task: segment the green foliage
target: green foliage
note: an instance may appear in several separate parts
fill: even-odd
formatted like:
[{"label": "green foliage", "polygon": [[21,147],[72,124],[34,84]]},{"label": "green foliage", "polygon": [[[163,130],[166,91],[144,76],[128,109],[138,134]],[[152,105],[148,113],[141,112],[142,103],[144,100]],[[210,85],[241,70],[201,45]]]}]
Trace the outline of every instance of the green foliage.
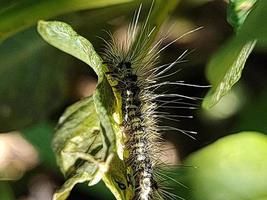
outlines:
[{"label": "green foliage", "polygon": [[266,189],[267,185],[266,181],[267,177],[266,166],[267,168],[267,158],[261,155],[267,155],[267,136],[257,132],[242,132],[236,134],[224,137],[194,153],[190,155],[184,163],[188,166],[193,166],[188,168],[187,177],[188,175],[188,184],[191,189],[191,194],[193,200],[243,200],[260,200],[267,199],[267,193]]},{"label": "green foliage", "polygon": [[[122,192],[114,185],[115,179],[121,178],[122,183],[127,181],[126,167],[118,167],[125,164],[114,155],[116,155],[114,126],[116,126],[112,116],[115,111],[113,106],[115,101],[109,85],[104,74],[107,69],[89,41],[79,35],[68,25],[62,22],[48,22],[40,21],[38,25],[38,31],[47,42],[60,49],[80,59],[93,68],[98,76],[98,85],[94,95],[83,100],[69,107],[60,119],[55,138],[53,142],[53,147],[57,157],[57,161],[62,171],[68,179],[61,189],[55,194],[54,199],[66,199],[74,185],[80,182],[90,181],[88,185],[93,185],[99,182],[102,178],[111,190],[117,199],[126,199],[126,195],[131,195],[131,190],[126,189],[126,193]],[[116,170],[109,170],[111,161],[113,166]]]},{"label": "green foliage", "polygon": [[[38,26],[38,32],[48,43],[73,56],[81,60],[93,68],[98,77],[98,82],[97,87],[92,97],[89,97],[69,107],[60,119],[53,146],[57,158],[57,162],[63,173],[68,179],[60,190],[54,196],[54,200],[62,200],[67,198],[74,185],[81,182],[89,181],[89,185],[93,185],[97,183],[102,179],[118,200],[129,200],[133,194],[133,188],[127,184],[128,180],[127,169],[121,159],[123,154],[120,141],[121,137],[121,132],[118,124],[114,121],[121,111],[119,99],[115,97],[117,91],[112,91],[110,84],[105,75],[107,68],[102,62],[102,60],[95,51],[91,43],[83,37],[78,35],[70,26],[65,23],[56,21],[47,22],[43,21],[39,21]],[[148,22],[154,25],[159,25],[155,28],[157,30],[167,14],[178,1],[171,0],[172,3],[164,7],[162,14],[152,18],[155,22]],[[152,15],[153,16],[158,10],[162,8],[163,1],[158,1],[157,6]],[[126,186],[126,190],[121,190],[118,183]],[[153,34],[152,39],[157,35]]]},{"label": "green foliage", "polygon": [[65,23],[56,21],[52,22],[39,21],[38,26],[38,32],[40,33],[44,40],[63,51],[83,61],[93,68],[96,73],[101,80],[103,75],[102,64],[102,59],[98,56],[93,47],[91,43],[86,39],[76,33],[70,26]]},{"label": "green foliage", "polygon": [[118,199],[126,199],[126,194],[121,193],[121,190],[114,185],[115,180],[119,181],[126,184],[127,182],[127,175],[126,170],[122,161],[116,157],[117,158],[111,159],[114,157],[114,153],[110,153],[110,142],[107,138],[106,133],[101,125],[96,112],[93,97],[89,97],[76,103],[67,109],[60,119],[54,140],[53,141],[53,147],[57,157],[57,161],[61,169],[61,170],[68,179],[61,189],[55,194],[54,199],[66,199],[74,185],[80,182],[89,181],[89,186],[94,185],[99,182],[102,178],[117,198]]},{"label": "green foliage", "polygon": [[234,29],[238,30],[244,22],[252,7],[257,0],[230,0],[229,3],[227,12],[228,12],[227,18],[228,22],[232,25]]},{"label": "green foliage", "polygon": [[240,42],[236,40],[232,40],[220,49],[212,58],[209,63],[207,67],[207,77],[212,86],[208,93],[205,97],[202,104],[204,108],[210,108],[220,100],[231,88],[240,78],[243,69],[246,61],[249,55],[253,49],[257,41],[251,41],[245,44]]},{"label": "green foliage", "polygon": [[26,28],[35,24],[38,20],[43,19],[47,19],[63,14],[67,13],[81,10],[99,8],[122,3],[130,2],[132,0],[92,0],[88,1],[70,0],[42,0],[38,1],[32,0],[25,0],[17,2],[11,2],[1,7],[0,12],[0,41],[5,39]]},{"label": "green foliage", "polygon": [[240,116],[237,124],[236,125],[235,130],[250,130],[257,131],[265,133],[267,133],[267,125],[266,127],[267,121],[267,111],[266,113],[267,107],[267,100],[266,102],[267,97],[267,93],[265,87],[263,93],[256,98],[254,96],[252,102],[246,104],[244,109],[240,114]]},{"label": "green foliage", "polygon": [[[56,51],[43,42],[38,36],[33,29],[30,29],[25,32],[20,33],[17,37],[6,40],[0,47],[0,78],[1,82],[0,87],[0,130],[1,132],[20,129],[37,122],[45,118],[57,109],[62,103],[66,97],[66,83],[67,85],[66,77],[67,63],[68,59],[62,54],[58,54],[56,61],[49,58],[54,55]],[[50,99],[52,95],[54,99]]]},{"label": "green foliage", "polygon": [[[97,31],[103,28],[103,21],[114,23],[123,19],[108,20],[115,16],[117,17],[130,8],[130,5],[116,9],[110,7],[99,11],[95,8],[100,8],[132,1],[136,9],[141,1],[125,0],[94,0],[81,2],[76,0],[43,0],[37,1],[29,0],[4,2],[0,0],[0,41],[3,41],[0,46],[0,132],[21,129],[24,136],[38,151],[40,158],[40,164],[57,173],[56,160],[67,180],[54,196],[55,200],[65,200],[76,183],[89,182],[89,187],[102,180],[118,200],[127,200],[131,198],[134,189],[128,186],[126,190],[119,189],[118,183],[127,185],[127,170],[122,159],[122,148],[120,127],[116,124],[120,112],[118,95],[110,86],[110,81],[105,75],[107,69],[93,46],[86,38],[79,35],[68,24],[57,21],[42,21],[42,20],[81,10],[92,9],[87,15],[87,19],[81,17],[76,13],[70,18],[77,30],[91,22],[89,27],[81,31],[95,37]],[[189,156],[185,163],[186,167],[186,172],[175,171],[174,180],[188,181],[184,192],[177,187],[176,194],[188,199],[188,191],[194,200],[218,200],[222,199],[237,200],[266,200],[266,157],[267,136],[255,132],[243,132],[231,136],[227,136]],[[210,59],[206,69],[206,76],[212,87],[204,99],[203,108],[209,108],[216,104],[237,83],[241,76],[246,62],[256,44],[266,48],[267,40],[267,29],[265,25],[267,18],[267,0],[229,0],[227,19],[232,26],[235,32]],[[59,49],[79,59],[91,67],[97,75],[98,79],[97,89],[92,96],[83,99],[66,109],[59,122],[53,142],[56,159],[53,154],[51,146],[55,124],[41,121],[46,121],[65,104],[65,100],[69,98],[67,91],[72,83],[67,81],[67,72],[72,64],[69,57],[43,42],[34,29],[23,30],[35,24],[39,19],[38,31],[45,41]],[[261,97],[252,101],[243,111],[236,126],[237,132],[241,130],[254,130],[266,132],[266,95],[264,91]],[[151,44],[165,18],[175,7],[178,1],[174,0],[156,0],[153,11],[148,23],[156,27],[149,45]],[[12,191],[7,183],[0,182],[0,199],[15,199]],[[189,0],[187,4],[198,5],[209,0]],[[107,198],[101,187],[94,195],[100,198]],[[150,2],[145,0],[144,4],[149,8]],[[95,187],[88,189],[86,186],[86,191],[93,191]]]},{"label": "green foliage", "polygon": [[15,199],[14,196],[13,192],[10,187],[8,183],[6,182],[0,182],[0,199],[7,200],[13,200]]},{"label": "green foliage", "polygon": [[[228,40],[211,59],[207,66],[206,73],[207,78],[212,85],[212,89],[208,93],[204,99],[202,104],[204,108],[210,108],[220,100],[231,88],[240,78],[243,69],[246,61],[249,55],[253,49],[257,40],[260,43],[264,43],[266,40],[266,36],[267,36],[264,23],[267,19],[266,8],[267,10],[267,2],[262,0],[255,3],[254,7],[252,9],[248,15],[248,10],[246,10],[246,13],[241,12],[238,6],[246,4],[252,5],[251,1],[247,1],[231,1],[230,8],[228,14],[231,19],[232,23],[238,31],[235,36]],[[230,17],[235,15],[235,20]],[[236,9],[230,9],[233,5]],[[248,17],[245,19],[246,15]]]}]

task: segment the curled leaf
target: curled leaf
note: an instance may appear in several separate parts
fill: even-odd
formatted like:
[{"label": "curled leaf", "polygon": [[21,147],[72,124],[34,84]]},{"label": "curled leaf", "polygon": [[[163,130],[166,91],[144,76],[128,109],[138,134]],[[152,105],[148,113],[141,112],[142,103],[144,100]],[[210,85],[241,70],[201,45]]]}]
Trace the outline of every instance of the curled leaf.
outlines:
[{"label": "curled leaf", "polygon": [[[67,180],[63,186],[54,196],[54,200],[62,200],[66,198],[75,184],[82,182],[89,181],[90,186],[96,184],[102,179],[118,200],[125,200],[130,198],[132,194],[132,184],[129,184],[126,167],[123,161],[119,159],[116,151],[122,148],[116,148],[119,144],[117,139],[120,133],[118,126],[113,117],[118,110],[113,92],[104,74],[107,70],[105,65],[102,64],[102,60],[95,51],[91,43],[86,39],[78,34],[68,25],[62,22],[58,22],[54,21],[50,22],[40,21],[38,25],[38,31],[45,40],[52,45],[71,55],[83,61],[93,68],[98,76],[98,84],[95,93],[90,97],[84,99],[70,106],[60,118],[53,144],[53,148],[56,153],[57,161],[61,169]],[[122,184],[126,187],[121,188]]]},{"label": "curled leaf", "polygon": [[100,122],[95,111],[93,99],[92,97],[89,97],[76,103],[68,108],[60,119],[56,133],[53,142],[53,150],[55,151],[58,165],[63,173],[68,179],[60,191],[55,194],[55,199],[63,199],[68,196],[69,192],[76,183],[87,181],[97,183],[103,176],[97,172],[100,170],[96,164],[92,162],[87,162],[79,157],[79,153],[84,153],[93,156],[95,160],[104,161],[107,156],[103,150],[103,142],[102,140]]},{"label": "curled leaf", "polygon": [[[57,161],[63,173],[67,178],[67,180],[60,190],[57,191],[54,196],[54,200],[62,200],[66,199],[75,184],[88,181],[90,186],[96,184],[102,179],[103,179],[108,188],[112,191],[116,198],[122,200],[127,199],[126,197],[132,195],[132,187],[128,185],[127,172],[126,167],[122,161],[110,150],[111,144],[101,124],[95,109],[94,101],[92,97],[88,97],[74,104],[67,109],[60,119],[54,140],[53,141],[53,148],[56,153]],[[124,191],[119,187],[118,183],[126,185]]]}]

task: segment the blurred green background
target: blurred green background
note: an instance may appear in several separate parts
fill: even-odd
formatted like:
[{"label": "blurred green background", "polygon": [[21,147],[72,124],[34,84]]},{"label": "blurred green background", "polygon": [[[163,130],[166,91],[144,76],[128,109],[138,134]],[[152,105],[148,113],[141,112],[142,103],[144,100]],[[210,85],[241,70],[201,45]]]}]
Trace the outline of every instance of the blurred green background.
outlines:
[{"label": "blurred green background", "polygon": [[[87,65],[47,44],[38,34],[36,30],[36,23],[38,19],[60,20],[69,24],[81,35],[87,38],[94,46],[99,53],[103,52],[103,44],[99,36],[108,39],[108,35],[104,30],[109,30],[119,37],[130,22],[134,12],[142,1],[143,5],[141,20],[146,17],[151,1],[103,0],[99,1],[59,0],[38,1],[28,0],[0,0],[0,133],[0,199],[41,200],[51,199],[54,190],[64,183],[64,179],[56,165],[55,160],[51,147],[54,129],[58,119],[66,107],[84,97],[93,93],[96,82],[96,75]],[[161,29],[162,35],[168,35],[165,45],[185,33],[199,27],[203,28],[180,39],[161,53],[160,63],[170,63],[187,49],[191,52],[186,57],[177,67],[183,70],[176,75],[171,77],[172,80],[182,80],[188,83],[203,85],[213,84],[210,76],[217,78],[216,73],[206,76],[207,67],[215,54],[223,48],[232,55],[233,45],[224,46],[230,40],[241,41],[233,37],[246,35],[246,41],[260,38],[256,46],[247,60],[240,80],[216,105],[209,109],[201,108],[201,100],[193,103],[199,108],[193,111],[183,110],[173,111],[178,115],[194,114],[194,119],[183,119],[179,122],[171,122],[167,120],[162,123],[176,126],[186,130],[193,130],[199,132],[195,140],[179,133],[165,133],[164,136],[168,142],[170,162],[181,166],[174,176],[179,181],[187,185],[187,189],[177,185],[174,192],[186,199],[231,199],[235,200],[248,199],[267,200],[267,194],[256,187],[249,195],[237,195],[232,191],[235,195],[219,197],[220,191],[215,191],[216,196],[207,195],[195,197],[196,190],[192,189],[202,182],[188,176],[195,173],[190,171],[196,165],[204,163],[208,166],[210,161],[225,159],[219,156],[218,149],[237,147],[230,152],[241,151],[243,147],[224,140],[222,147],[213,146],[202,154],[200,150],[222,137],[243,131],[255,131],[267,134],[267,80],[266,55],[267,51],[266,40],[267,32],[264,24],[267,20],[266,15],[254,14],[262,20],[251,23],[255,26],[240,28],[246,16],[230,7],[228,0],[181,0]],[[84,184],[77,187],[73,190],[69,199],[114,199],[109,191],[101,183],[93,187],[88,187]],[[251,161],[263,169],[267,170],[265,137],[259,138],[261,142],[248,145],[249,152],[253,151],[257,152],[259,146],[263,148],[261,157]],[[209,89],[186,87],[175,87],[175,93],[204,98]],[[229,187],[228,182],[223,185],[217,184],[211,180],[205,181],[205,175],[201,179],[211,187],[206,193],[212,193],[212,187]],[[233,6],[245,2],[247,7],[240,7],[245,11],[257,1],[246,1],[231,1]],[[243,162],[246,157],[246,152],[233,159],[240,164],[240,169],[244,167]],[[249,169],[245,169],[245,177],[254,176],[256,181],[258,176],[267,176],[266,174],[251,175]],[[194,152],[201,153],[195,157],[188,156]],[[223,53],[220,58],[227,63]],[[262,5],[262,9],[267,8],[263,0]],[[243,135],[235,140],[242,141]],[[231,165],[231,159],[225,165]],[[246,189],[240,188],[241,193]]]}]

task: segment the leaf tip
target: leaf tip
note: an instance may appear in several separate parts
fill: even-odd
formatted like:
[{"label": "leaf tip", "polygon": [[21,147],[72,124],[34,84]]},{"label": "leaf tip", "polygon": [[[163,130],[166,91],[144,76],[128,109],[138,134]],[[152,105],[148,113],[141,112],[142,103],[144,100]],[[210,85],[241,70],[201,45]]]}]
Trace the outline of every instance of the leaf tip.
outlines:
[{"label": "leaf tip", "polygon": [[210,89],[204,98],[201,105],[202,107],[203,108],[207,110],[214,106],[217,102],[213,100],[215,99],[211,97],[213,97],[213,89]]}]

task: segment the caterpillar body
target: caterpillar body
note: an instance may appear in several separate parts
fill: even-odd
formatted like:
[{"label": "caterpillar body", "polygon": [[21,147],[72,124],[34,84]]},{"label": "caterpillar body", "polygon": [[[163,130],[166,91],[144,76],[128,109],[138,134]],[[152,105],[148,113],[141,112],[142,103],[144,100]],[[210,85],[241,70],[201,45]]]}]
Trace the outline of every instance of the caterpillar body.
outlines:
[{"label": "caterpillar body", "polygon": [[[131,172],[133,179],[135,191],[132,200],[176,199],[181,198],[166,190],[166,187],[160,185],[166,179],[162,177],[158,169],[161,162],[159,158],[160,152],[161,137],[160,130],[164,128],[158,125],[158,114],[156,111],[158,107],[159,97],[174,97],[191,98],[181,95],[175,95],[155,94],[154,90],[160,86],[169,84],[184,85],[180,82],[170,83],[157,83],[157,79],[168,76],[163,74],[174,66],[184,55],[179,56],[172,64],[155,67],[161,50],[167,47],[158,49],[163,39],[158,40],[150,48],[146,49],[154,28],[149,28],[147,24],[149,14],[143,26],[138,27],[138,19],[140,14],[141,6],[140,6],[134,17],[133,21],[128,30],[125,41],[119,43],[111,34],[111,41],[104,40],[106,47],[104,54],[104,62],[107,66],[109,71],[106,74],[111,85],[116,92],[120,94],[121,104],[122,132],[125,139],[124,160]],[[188,132],[179,129],[175,129],[188,135],[194,132]],[[167,102],[162,101],[164,105]]]},{"label": "caterpillar body", "polygon": [[125,52],[124,46],[122,49],[117,49],[117,47],[113,45],[112,50],[118,50],[118,53],[107,56],[105,61],[110,69],[109,75],[118,82],[113,87],[121,94],[122,104],[121,106],[123,119],[122,130],[126,138],[125,147],[128,154],[126,161],[127,166],[131,167],[135,184],[135,193],[133,199],[147,200],[153,198],[153,191],[157,189],[157,183],[155,179],[153,157],[154,154],[153,149],[158,149],[154,146],[152,149],[151,146],[156,144],[156,139],[158,136],[156,121],[153,116],[156,105],[153,101],[153,95],[151,91],[145,89],[148,83],[143,77],[141,68],[148,69],[148,65],[152,65],[151,55],[146,55],[139,61],[141,55],[138,55],[138,51],[135,51],[137,55],[133,55],[134,52]]},{"label": "caterpillar body", "polygon": [[[147,91],[143,87],[138,81],[138,76],[132,72],[131,63],[127,61],[122,61],[117,67],[121,69],[121,74],[117,72],[121,78],[119,82],[115,87],[121,93],[122,99],[123,130],[126,137],[126,148],[129,153],[128,157],[126,160],[127,165],[130,166],[133,172],[136,193],[134,199],[151,199],[151,192],[155,189],[157,184],[155,180],[153,169],[152,159],[151,155],[153,155],[152,149],[156,149],[155,147],[151,148],[150,144],[155,144],[154,137],[151,137],[153,131],[153,136],[156,132],[155,124],[150,124],[154,122],[152,114],[154,108],[153,101],[146,99]],[[146,109],[149,107],[150,111]]]}]

